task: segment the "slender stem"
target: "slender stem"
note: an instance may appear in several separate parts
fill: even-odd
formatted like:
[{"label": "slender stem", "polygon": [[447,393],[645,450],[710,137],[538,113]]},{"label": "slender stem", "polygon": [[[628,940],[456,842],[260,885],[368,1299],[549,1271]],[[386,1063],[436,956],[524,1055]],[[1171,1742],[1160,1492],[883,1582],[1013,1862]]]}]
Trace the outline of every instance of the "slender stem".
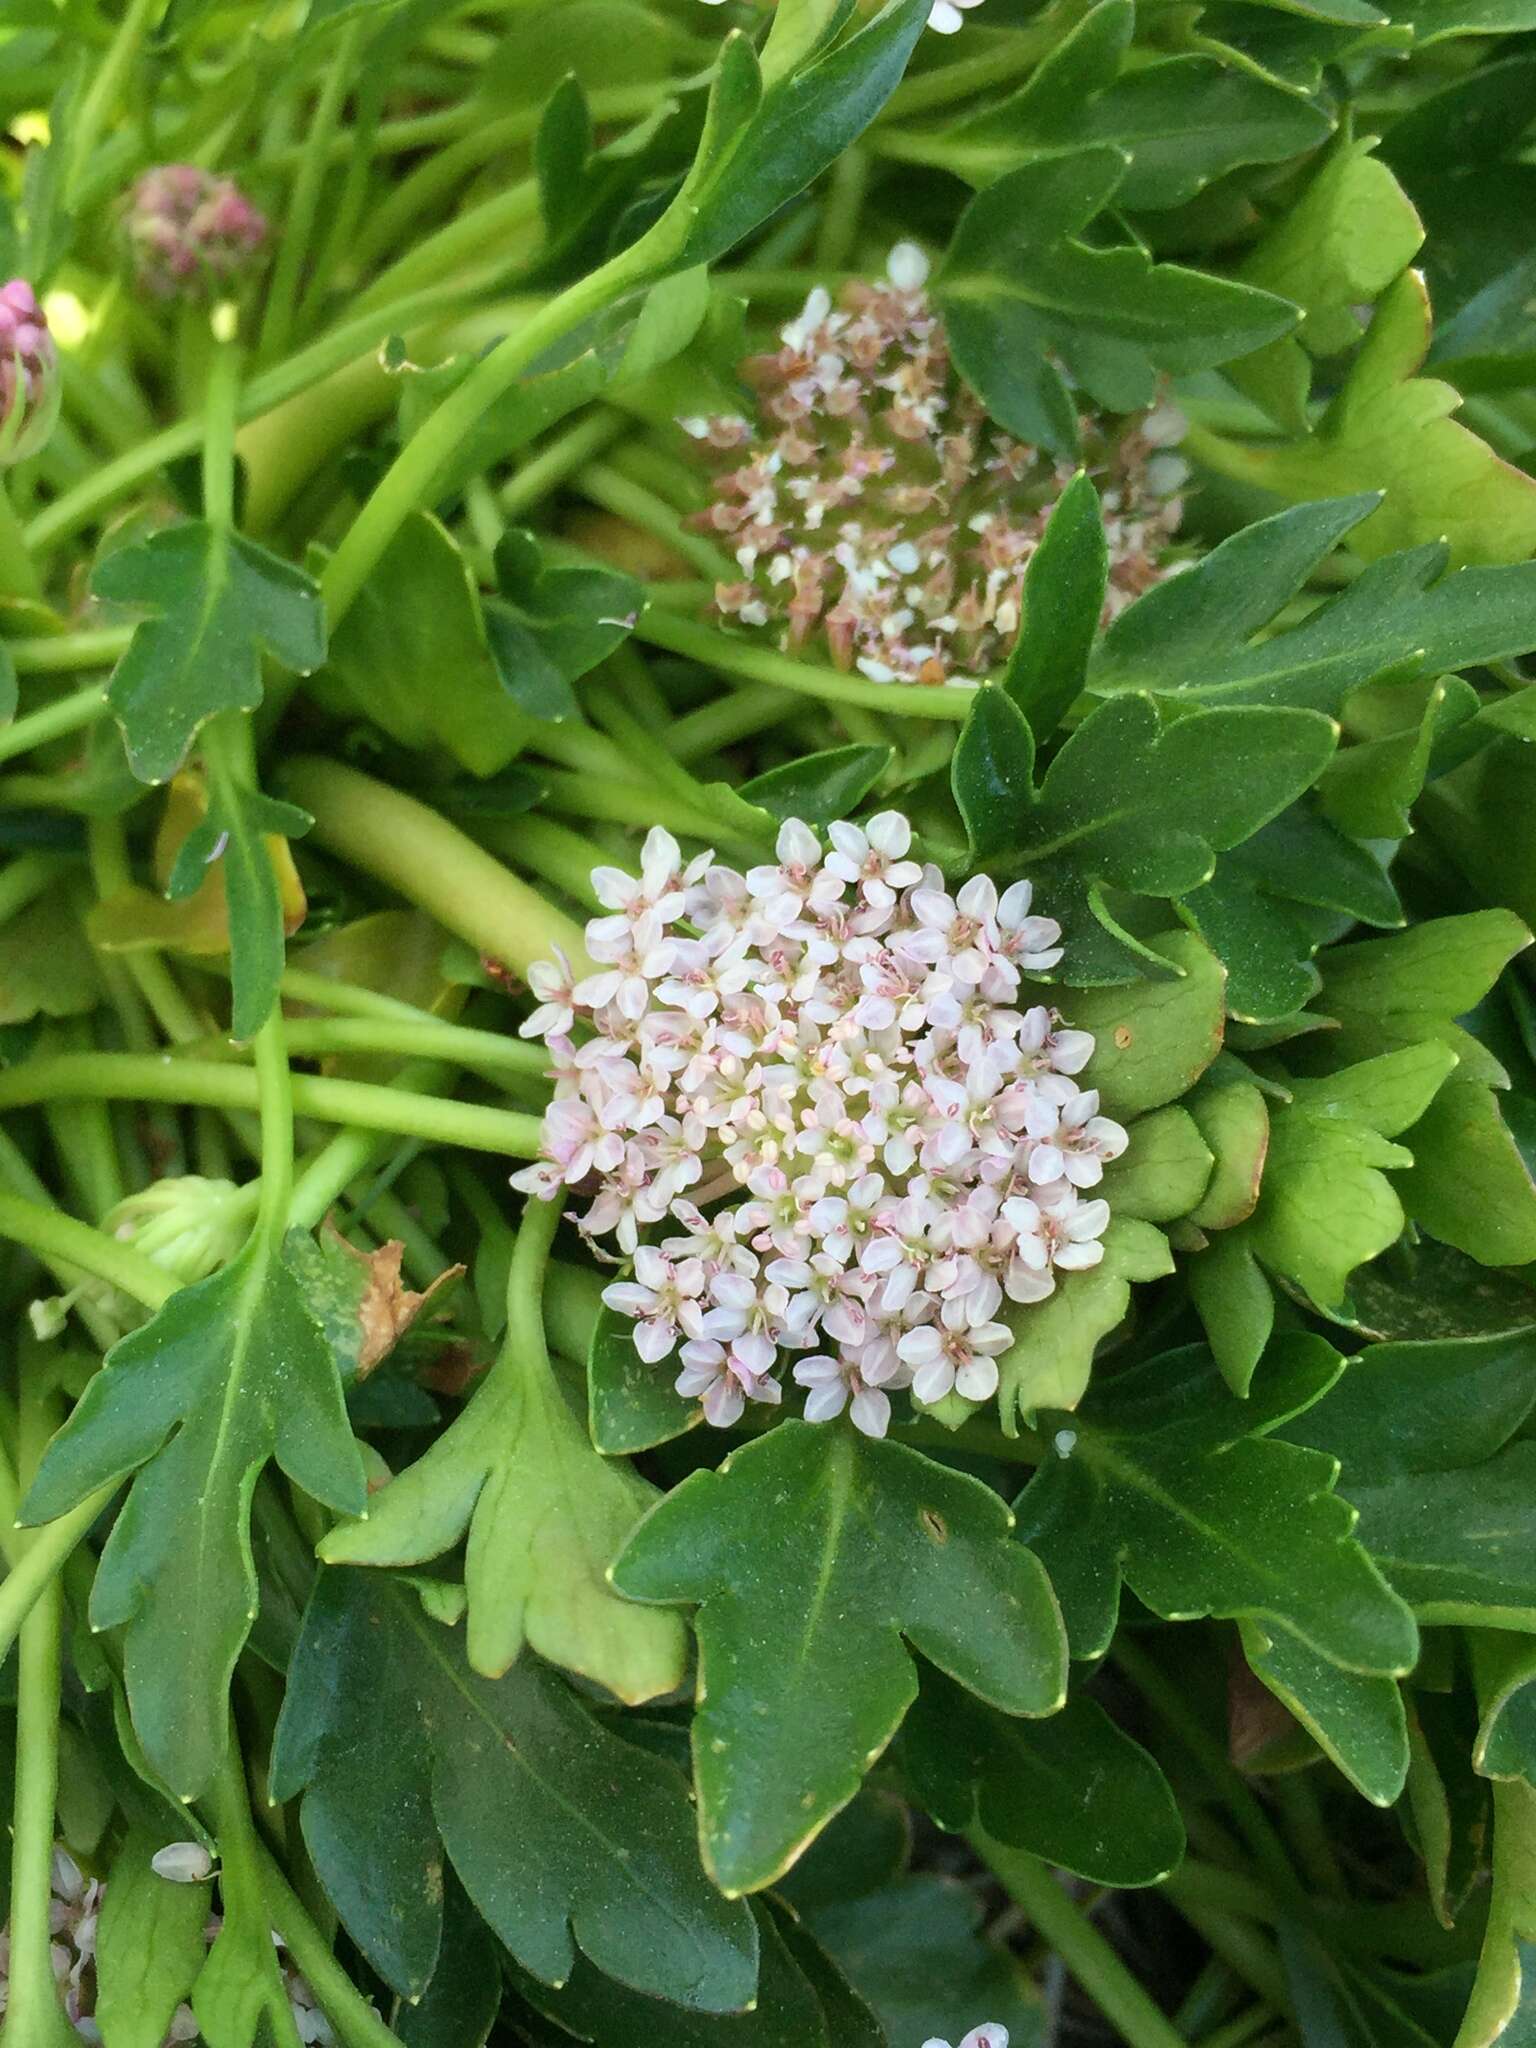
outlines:
[{"label": "slender stem", "polygon": [[131,71],[147,36],[163,9],[166,0],[131,0],[73,121],[70,133],[68,186],[71,204],[79,203],[79,185],[99,135],[114,124]]},{"label": "slender stem", "polygon": [[440,404],[402,449],[355,518],[322,577],[322,590],[332,628],[343,617],[404,520],[431,496],[435,483],[485,413],[550,347],[652,274],[641,242],[596,269],[547,304],[492,350]]},{"label": "slender stem", "polygon": [[116,1482],[94,1492],[63,1516],[40,1527],[28,1541],[25,1549],[0,1586],[0,1660],[4,1659],[31,1611],[59,1574],[116,1492]]},{"label": "slender stem", "polygon": [[593,462],[578,472],[573,481],[575,489],[592,503],[659,539],[711,581],[734,581],[736,573],[733,563],[704,536],[687,529],[676,511],[664,499],[610,465]]},{"label": "slender stem", "polygon": [[271,1921],[293,1961],[310,1986],[345,2048],[399,2048],[399,2041],[353,1983],[265,1847],[258,1848],[261,1881]]},{"label": "slender stem", "polygon": [[581,775],[550,771],[545,777],[547,801],[558,810],[574,816],[642,827],[663,823],[683,837],[726,846],[759,858],[763,848],[759,841],[723,823],[721,818],[701,804],[696,806],[663,795],[654,788],[637,783],[600,783]]},{"label": "slender stem", "polygon": [[[60,1262],[107,1283],[154,1311],[176,1291],[175,1283],[155,1263],[125,1243],[63,1213],[9,1192],[0,1191],[0,1235],[51,1263]],[[106,1057],[134,1058],[138,1055],[61,1055],[64,1061],[78,1061],[87,1069]]]},{"label": "slender stem", "polygon": [[[313,1229],[353,1180],[370,1166],[393,1139],[373,1129],[355,1127],[339,1131],[311,1158],[296,1178],[289,1206],[288,1223],[290,1228]],[[432,1061],[418,1061],[405,1067],[390,1085],[403,1093],[417,1092],[427,1094],[447,1082],[446,1070]]]},{"label": "slender stem", "polygon": [[[416,1022],[392,1018],[351,1017],[290,1020],[285,1027],[286,1045],[291,1056],[306,1058],[352,1053],[389,1054],[451,1062],[462,1067],[540,1077],[549,1071],[549,1057],[541,1047],[504,1034],[443,1022]],[[204,1040],[182,1048],[178,1055],[196,1059],[238,1053],[226,1040]]]},{"label": "slender stem", "polygon": [[[226,1917],[220,1939],[251,1941],[250,1922],[269,1923],[265,1854],[253,1822],[237,1730],[230,1725],[224,1755],[211,1789],[210,1801],[219,1850]],[[256,1981],[245,1993],[259,2002],[257,2038],[264,2030],[277,2048],[302,2048],[275,1949],[263,1933]],[[234,1925],[237,1914],[242,1926]]]},{"label": "slender stem", "polygon": [[100,684],[94,683],[22,717],[0,731],[0,761],[17,758],[42,745],[96,723],[108,711],[105,695]]},{"label": "slender stem", "polygon": [[484,258],[488,250],[498,251],[498,268],[511,266],[501,252],[508,236],[538,220],[539,196],[536,181],[529,178],[463,212],[385,269],[363,295],[362,304],[369,307],[384,297],[417,290],[444,279],[471,260]]},{"label": "slender stem", "polygon": [[260,334],[259,352],[263,360],[278,356],[289,343],[297,307],[300,281],[309,251],[327,165],[327,152],[351,84],[364,24],[357,19],[344,28],[335,51],[326,62],[320,90],[286,208]]},{"label": "slender stem", "polygon": [[[406,330],[424,320],[440,320],[455,309],[460,295],[440,285],[358,315],[244,385],[238,415],[243,422],[259,417],[369,352],[392,332]],[[100,467],[78,485],[46,506],[27,526],[27,541],[34,553],[50,548],[79,530],[166,465],[198,451],[204,439],[203,421],[197,417],[183,420],[153,436],[130,453]],[[125,645],[133,629],[122,629],[118,636]]]},{"label": "slender stem", "polygon": [[1021,1850],[994,1841],[978,1827],[966,1831],[969,1841],[1084,1991],[1115,2028],[1128,2048],[1186,2048],[1185,2040],[1134,1978],[1110,1944],[1069,1896],[1043,1862]]},{"label": "slender stem", "polygon": [[310,840],[388,884],[484,954],[522,973],[558,947],[581,972],[589,968],[582,930],[446,820],[416,800],[347,766],[317,757],[301,757],[288,764],[281,779],[286,792],[317,819]]},{"label": "slender stem", "polygon": [[[47,1577],[19,1630],[7,2012],[5,2026],[6,2048],[57,2048],[76,2039],[60,2008],[51,1953],[52,1865],[57,1797],[63,1595],[56,1571]],[[19,1463],[22,1476],[29,1479],[40,1460],[53,1417],[33,1375],[25,1375],[21,1386]]]},{"label": "slender stem", "polygon": [[5,476],[0,472],[0,596],[34,600],[42,595],[42,582],[28,546],[24,531],[11,500],[10,492]]},{"label": "slender stem", "polygon": [[0,871],[0,925],[4,925],[48,888],[58,876],[67,872],[72,864],[68,856],[42,851],[29,851],[14,857],[6,868]]},{"label": "slender stem", "polygon": [[254,1067],[261,1127],[261,1170],[260,1199],[254,1227],[274,1247],[279,1243],[286,1227],[293,1184],[294,1119],[294,1082],[288,1062],[284,1023],[279,1010],[274,1009],[253,1040]]},{"label": "slender stem", "polygon": [[713,753],[727,745],[777,725],[797,702],[793,694],[771,684],[741,686],[732,694],[718,697],[673,723],[664,739],[677,759],[688,762]]},{"label": "slender stem", "polygon": [[880,123],[951,104],[1016,79],[1029,70],[1060,40],[1064,18],[1073,19],[1082,7],[1070,0],[1068,5],[1050,5],[1025,28],[1013,30],[991,48],[944,64],[905,80],[894,92],[879,117]]},{"label": "slender stem", "polygon": [[868,153],[856,145],[844,152],[834,166],[828,182],[827,197],[814,248],[814,267],[818,270],[842,270],[850,261],[856,248],[859,223],[868,189],[871,168]]},{"label": "slender stem", "polygon": [[1271,2006],[1260,2001],[1201,2038],[1197,2048],[1243,2048],[1269,2027],[1278,2023],[1281,2015]]},{"label": "slender stem", "polygon": [[511,520],[524,515],[630,428],[630,423],[622,414],[598,410],[589,413],[559,434],[551,437],[518,467],[499,493],[500,510]]},{"label": "slender stem", "polygon": [[1169,1903],[1199,1936],[1254,1992],[1281,2011],[1290,2011],[1290,1997],[1283,1968],[1274,1944],[1252,1924],[1208,1902],[1198,1887],[1180,1869],[1159,1887]]},{"label": "slender stem", "polygon": [[[249,1111],[261,1106],[256,1073],[233,1065],[125,1053],[101,1053],[36,1059],[0,1073],[0,1109],[30,1105],[56,1097],[160,1101]],[[410,1094],[384,1085],[302,1075],[292,1079],[293,1108],[299,1115],[520,1158],[537,1157],[541,1122],[537,1117],[472,1103]]]},{"label": "slender stem", "polygon": [[547,1371],[548,1361],[542,1306],[545,1276],[551,1248],[560,1218],[561,1202],[529,1199],[525,1204],[508,1269],[506,1340],[491,1374],[493,1378],[504,1370],[515,1371],[520,1378],[541,1363]]},{"label": "slender stem", "polygon": [[67,673],[82,669],[112,667],[129,647],[135,630],[131,625],[80,630],[37,638],[19,638],[9,643],[9,651],[18,674]]},{"label": "slender stem", "polygon": [[819,666],[758,643],[676,616],[653,606],[643,612],[634,630],[638,639],[686,657],[727,677],[772,684],[826,701],[911,716],[964,721],[976,699],[976,689],[962,686],[877,683]]},{"label": "slender stem", "polygon": [[[124,965],[165,1036],[175,1044],[194,1040],[203,1033],[204,1024],[182,991],[167,963],[158,953],[133,950],[123,956]],[[87,824],[87,838],[93,876],[99,900],[105,900],[131,884],[125,825],[120,817],[90,819]]]}]

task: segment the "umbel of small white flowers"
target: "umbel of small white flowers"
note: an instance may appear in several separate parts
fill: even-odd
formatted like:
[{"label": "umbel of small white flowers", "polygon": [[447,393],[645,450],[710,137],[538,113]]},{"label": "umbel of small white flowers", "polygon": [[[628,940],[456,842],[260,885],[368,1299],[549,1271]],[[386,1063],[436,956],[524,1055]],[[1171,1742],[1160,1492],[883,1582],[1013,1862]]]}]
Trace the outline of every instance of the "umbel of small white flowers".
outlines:
[{"label": "umbel of small white flowers", "polygon": [[[1019,628],[1024,575],[1076,466],[1000,431],[951,363],[944,324],[927,291],[928,260],[914,243],[892,249],[884,280],[845,285],[838,304],[819,286],[781,332],[778,350],[746,360],[740,373],[757,397],[752,411],[683,418],[679,423],[715,468],[712,502],[689,522],[730,552],[740,575],[716,585],[713,610],[723,619],[772,631],[789,650],[819,643],[835,665],[887,685],[972,685],[1005,661]],[[1111,617],[1176,567],[1170,555],[1189,467],[1172,449],[1187,427],[1176,407],[1164,404],[1122,421],[1089,414],[1081,420],[1082,462],[1099,492],[1110,565],[1104,616]]]},{"label": "umbel of small white flowers", "polygon": [[[1009,2038],[1008,2029],[997,2023],[984,2023],[966,2034],[957,2048],[1008,2048]],[[948,2043],[932,2038],[923,2044],[923,2048],[951,2048]]]},{"label": "umbel of small white flowers", "polygon": [[1028,996],[1026,980],[1061,961],[1059,924],[1034,912],[1027,880],[1004,889],[977,875],[951,895],[938,868],[912,860],[909,820],[893,811],[828,827],[829,848],[799,819],[781,826],[774,861],[740,873],[704,853],[686,864],[668,831],[649,832],[638,877],[611,866],[593,870],[594,891],[609,911],[585,931],[596,972],[576,980],[564,960],[531,970],[539,1006],[520,1028],[549,1045],[555,1081],[538,1163],[513,1176],[513,1186],[539,1199],[590,1198],[578,1225],[591,1239],[612,1238],[634,1270],[605,1289],[604,1301],[635,1322],[634,1347],[649,1365],[677,1357],[676,1388],[720,1427],[737,1422],[747,1401],[780,1404],[786,1365],[813,1423],[849,1410],[860,1431],[883,1436],[899,1388],[921,1403],[991,1397],[1014,1332],[999,1316],[1005,1298],[1023,1313],[1052,1294],[1059,1275],[1099,1263],[1110,1205],[1090,1193],[1128,1138],[1080,1081],[1095,1041]]}]

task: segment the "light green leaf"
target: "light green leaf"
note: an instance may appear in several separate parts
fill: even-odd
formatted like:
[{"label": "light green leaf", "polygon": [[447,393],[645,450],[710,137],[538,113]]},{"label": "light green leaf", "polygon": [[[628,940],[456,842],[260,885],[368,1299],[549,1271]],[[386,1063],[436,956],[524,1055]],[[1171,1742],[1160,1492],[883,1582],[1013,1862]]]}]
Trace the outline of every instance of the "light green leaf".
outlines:
[{"label": "light green leaf", "polygon": [[1011,1714],[1053,1713],[1065,1693],[1065,1646],[1051,1589],[1034,1556],[1010,1539],[1011,1517],[991,1490],[902,1446],[866,1439],[842,1428],[789,1421],[732,1453],[718,1471],[696,1471],[648,1514],[612,1571],[615,1585],[630,1599],[698,1602],[700,1679],[692,1742],[706,1867],[728,1896],[770,1885],[849,1798],[894,1733],[917,1691],[907,1643],[977,1695]]},{"label": "light green leaf", "polygon": [[308,675],[325,659],[325,624],[317,587],[301,570],[238,535],[221,533],[203,522],[187,522],[115,551],[100,561],[91,583],[98,598],[149,610],[108,684],[108,701],[120,724],[133,773],[147,783],[165,782],[182,763],[200,726],[221,710],[253,710],[262,699],[260,660],[263,650],[289,670]]},{"label": "light green leaf", "polygon": [[999,1359],[998,1411],[1004,1432],[1016,1434],[1020,1418],[1030,1422],[1041,1408],[1071,1410],[1087,1390],[1098,1343],[1123,1323],[1131,1304],[1131,1284],[1167,1276],[1175,1269],[1167,1238],[1149,1223],[1115,1215],[1104,1235],[1104,1257],[1097,1266],[1058,1277],[1054,1293],[1041,1303],[1030,1305],[1012,1318],[1015,1342]]},{"label": "light green leaf", "polygon": [[1285,444],[1248,446],[1202,434],[1193,449],[1209,466],[1297,502],[1366,487],[1385,491],[1382,506],[1349,535],[1348,545],[1369,561],[1398,550],[1445,540],[1452,565],[1519,562],[1536,550],[1536,480],[1496,454],[1486,442],[1450,417],[1461,405],[1460,393],[1440,380],[1417,376],[1430,346],[1431,318],[1426,288],[1420,274],[1408,270],[1383,296],[1346,379],[1311,435]]},{"label": "light green leaf", "polygon": [[1269,1112],[1266,1097],[1250,1080],[1228,1077],[1219,1069],[1195,1089],[1184,1105],[1213,1156],[1213,1168],[1200,1201],[1189,1213],[1189,1220],[1202,1229],[1223,1231],[1245,1221],[1257,1204],[1269,1139]]},{"label": "light green leaf", "polygon": [[1088,1073],[1106,1114],[1116,1118],[1133,1117],[1185,1094],[1216,1057],[1222,1044],[1224,974],[1219,962],[1195,936],[1179,931],[1152,942],[1157,957],[1176,969],[1180,978],[1107,989],[1065,991],[1061,1005],[1071,1026],[1092,1032],[1098,1042]]},{"label": "light green leaf", "polygon": [[1220,1234],[1203,1249],[1189,1258],[1184,1269],[1193,1304],[1200,1318],[1223,1381],[1235,1396],[1246,1397],[1255,1371],[1269,1343],[1275,1323],[1275,1302],[1271,1286],[1242,1232]]},{"label": "light green leaf", "polygon": [[1262,405],[1288,434],[1303,435],[1309,430],[1305,403],[1311,386],[1308,353],[1329,356],[1359,339],[1358,307],[1373,304],[1414,258],[1425,232],[1413,207],[1390,170],[1373,156],[1373,138],[1341,139],[1298,199],[1282,211],[1239,268],[1243,280],[1297,303],[1304,316],[1297,332],[1226,368],[1231,381]]},{"label": "light green leaf", "polygon": [[1214,1158],[1193,1117],[1182,1106],[1169,1105],[1138,1120],[1132,1128],[1127,1153],[1106,1167],[1100,1192],[1110,1203],[1115,1216],[1161,1223],[1191,1213],[1202,1200],[1211,1177]]},{"label": "light green leaf", "polygon": [[513,1337],[467,1407],[417,1462],[370,1499],[366,1518],[334,1528],[319,1547],[325,1562],[374,1566],[412,1566],[445,1554],[468,1532],[464,1574],[468,1598],[467,1655],[471,1668],[492,1679],[506,1671],[527,1644],[542,1657],[600,1683],[631,1705],[676,1689],[686,1669],[686,1631],[677,1616],[636,1607],[614,1595],[604,1574],[630,1531],[657,1495],[625,1465],[599,1456],[549,1367],[547,1356],[524,1355],[522,1338]]},{"label": "light green leaf", "polygon": [[1493,1794],[1493,1882],[1486,1929],[1475,1982],[1453,2048],[1490,2048],[1501,2040],[1510,2048],[1520,2048],[1536,2016],[1536,1791],[1524,1783],[1496,1784]]},{"label": "light green leaf", "polygon": [[1321,1079],[1293,1083],[1293,1100],[1272,1112],[1269,1151],[1258,1206],[1243,1236],[1266,1265],[1325,1310],[1342,1305],[1350,1273],[1394,1242],[1404,1226],[1401,1198],[1381,1169],[1411,1166],[1412,1153],[1389,1141],[1417,1120],[1455,1065],[1456,1054],[1436,1041],[1429,1041],[1370,1059]]},{"label": "light green leaf", "polygon": [[269,840],[287,841],[305,834],[314,821],[307,811],[244,786],[225,774],[210,773],[207,810],[180,846],[165,891],[172,903],[190,898],[202,885],[213,862],[219,861],[227,909],[232,988],[231,1036],[244,1042],[253,1038],[272,1011],[286,963],[287,914],[282,883]]},{"label": "light green leaf", "polygon": [[1503,1121],[1493,1089],[1482,1082],[1459,1073],[1451,1076],[1422,1117],[1405,1136],[1414,1161],[1396,1182],[1406,1210],[1423,1229],[1487,1266],[1525,1265],[1536,1258],[1536,1184],[1513,1135]]},{"label": "light green leaf", "polygon": [[1412,830],[1409,812],[1429,776],[1436,741],[1478,714],[1478,695],[1461,678],[1449,677],[1412,679],[1398,684],[1366,685],[1351,693],[1342,708],[1343,725],[1357,743],[1340,748],[1319,783],[1318,801],[1327,819],[1354,837],[1402,839]]},{"label": "light green leaf", "polygon": [[100,1488],[138,1472],[102,1554],[91,1598],[91,1620],[99,1628],[125,1625],[125,1671],[135,1727],[151,1764],[182,1798],[196,1797],[208,1785],[226,1751],[229,1679],[255,1614],[257,1581],[250,1546],[250,1502],[257,1475],[273,1457],[296,1485],[339,1513],[357,1513],[365,1501],[362,1463],[346,1419],[335,1360],[290,1271],[263,1235],[222,1271],[176,1293],[151,1321],[118,1342],[51,1444],[22,1508],[29,1525],[53,1520]]},{"label": "light green leaf", "polygon": [[103,1895],[96,1944],[96,2020],[107,2048],[161,2048],[175,2011],[189,1993],[207,1955],[205,1933],[211,1902],[212,1884],[170,1882],[151,1869],[151,1858],[174,1838],[168,1828],[132,1827],[115,1857]]}]

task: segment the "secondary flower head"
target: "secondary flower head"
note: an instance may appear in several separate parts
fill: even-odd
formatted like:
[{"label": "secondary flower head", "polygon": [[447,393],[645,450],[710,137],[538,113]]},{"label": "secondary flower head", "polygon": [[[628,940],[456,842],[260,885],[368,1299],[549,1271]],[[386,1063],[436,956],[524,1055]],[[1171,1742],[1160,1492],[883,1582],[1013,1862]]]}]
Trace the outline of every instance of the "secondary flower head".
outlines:
[{"label": "secondary flower head", "polygon": [[268,222],[233,182],[189,164],[170,164],[145,171],[133,186],[125,216],[125,233],[139,288],[159,299],[223,295],[251,273],[268,239]]},{"label": "secondary flower head", "polygon": [[[965,2035],[957,2048],[1008,2048],[1009,2038],[1008,2029],[997,2023],[985,2023]],[[934,2038],[923,2044],[923,2048],[949,2048],[949,2044]]]},{"label": "secondary flower head", "polygon": [[0,467],[12,465],[37,452],[48,437],[58,413],[61,389],[57,348],[43,310],[29,282],[16,277],[0,286]]},{"label": "secondary flower head", "polygon": [[[104,1218],[102,1229],[157,1264],[181,1287],[203,1279],[233,1258],[244,1242],[252,1214],[250,1190],[227,1180],[185,1176],[160,1179],[119,1202]],[[32,1302],[29,1313],[36,1334],[45,1339],[58,1333],[70,1308],[85,1299],[125,1331],[144,1321],[147,1312],[106,1281],[86,1278],[67,1295]]]},{"label": "secondary flower head", "polygon": [[[1023,577],[1056,501],[1077,468],[1001,433],[951,366],[943,323],[926,290],[927,260],[913,243],[893,248],[883,281],[849,285],[838,305],[819,287],[781,332],[778,351],[745,362],[742,376],[759,393],[755,415],[697,416],[680,423],[717,465],[712,503],[694,522],[732,553],[741,576],[716,586],[715,611],[749,626],[770,627],[788,649],[820,642],[837,665],[883,683],[973,683],[1004,662],[1019,628]],[[1183,460],[1167,451],[1185,429],[1173,407],[1121,422],[1083,419],[1084,464],[1099,487],[1111,562],[1107,613],[1111,615],[1165,574],[1165,554],[1182,512]]]},{"label": "secondary flower head", "polygon": [[951,894],[939,869],[914,859],[908,819],[893,811],[828,827],[828,845],[799,819],[781,826],[774,860],[740,873],[704,854],[685,864],[673,837],[658,827],[645,839],[640,876],[601,866],[592,881],[607,912],[586,927],[596,972],[574,983],[561,968],[532,976],[541,1004],[522,1030],[548,1042],[557,1079],[537,1164],[513,1176],[513,1186],[547,1201],[580,1194],[584,1233],[613,1240],[634,1266],[603,1298],[635,1323],[634,1346],[650,1366],[677,1358],[676,1386],[720,1426],[736,1421],[749,1401],[779,1404],[786,1379],[805,1392],[804,1414],[818,1422],[844,1411],[868,1435],[884,1434],[896,1390],[933,1404],[952,1392],[982,1402],[997,1389],[997,1357],[1014,1342],[1003,1302],[1024,1312],[1053,1293],[1059,1274],[1098,1263],[1110,1207],[1092,1191],[1128,1140],[1079,1081],[1095,1043],[1029,994],[1028,981],[1062,959],[1059,925],[1035,912],[1026,880],[1002,890],[978,875]]}]

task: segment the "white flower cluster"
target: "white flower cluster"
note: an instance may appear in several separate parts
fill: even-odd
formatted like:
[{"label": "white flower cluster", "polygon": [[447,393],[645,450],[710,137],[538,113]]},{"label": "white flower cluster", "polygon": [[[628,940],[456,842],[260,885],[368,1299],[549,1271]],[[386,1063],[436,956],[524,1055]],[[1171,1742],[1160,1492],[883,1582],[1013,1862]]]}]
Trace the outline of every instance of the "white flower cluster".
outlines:
[{"label": "white flower cluster", "polygon": [[[913,861],[907,818],[887,813],[829,826],[830,850],[798,819],[782,825],[775,862],[740,873],[704,854],[684,866],[675,839],[658,827],[646,839],[640,876],[598,867],[592,883],[611,914],[589,923],[586,942],[599,971],[575,983],[565,962],[532,970],[540,1006],[521,1029],[549,1043],[556,1081],[539,1163],[513,1176],[514,1187],[548,1201],[574,1189],[592,1195],[580,1227],[591,1237],[613,1236],[635,1265],[603,1298],[636,1322],[634,1345],[648,1364],[680,1355],[676,1387],[720,1427],[737,1421],[747,1401],[779,1404],[788,1356],[812,1422],[843,1411],[868,1435],[885,1433],[893,1389],[931,1405],[953,1391],[981,1402],[998,1386],[997,1356],[1014,1342],[1001,1305],[1042,1302],[1060,1274],[1099,1263],[1109,1204],[1086,1195],[1128,1140],[1078,1082],[1095,1042],[1023,996],[1023,982],[1061,959],[1059,925],[1032,912],[1029,882],[1002,891],[979,875],[951,895],[938,868]],[[674,1233],[642,1245],[641,1232],[671,1225]]]},{"label": "white flower cluster", "polygon": [[[100,2044],[103,2036],[95,2018],[97,1933],[106,1885],[86,1875],[65,1848],[56,1845],[53,1855],[50,1913],[52,1963],[62,2005],[74,2032],[87,2042]],[[284,1971],[295,2028],[305,2048],[333,2048],[335,2037],[306,1980],[285,1960]],[[202,2033],[189,2005],[183,2004],[174,2013],[163,2048],[199,2041]],[[7,2008],[10,1960],[9,1928],[0,1932],[0,2015]],[[210,1945],[219,1932],[221,1922],[215,1914],[206,1925],[205,1938]],[[159,1857],[155,1859],[157,1874],[161,1874]],[[274,1932],[274,1945],[282,1946]]]},{"label": "white flower cluster", "polygon": [[[1009,2048],[1009,2034],[1006,2028],[997,2023],[984,2023],[966,2034],[957,2048]],[[923,2048],[950,2048],[948,2043],[932,2038],[923,2044]]]}]

